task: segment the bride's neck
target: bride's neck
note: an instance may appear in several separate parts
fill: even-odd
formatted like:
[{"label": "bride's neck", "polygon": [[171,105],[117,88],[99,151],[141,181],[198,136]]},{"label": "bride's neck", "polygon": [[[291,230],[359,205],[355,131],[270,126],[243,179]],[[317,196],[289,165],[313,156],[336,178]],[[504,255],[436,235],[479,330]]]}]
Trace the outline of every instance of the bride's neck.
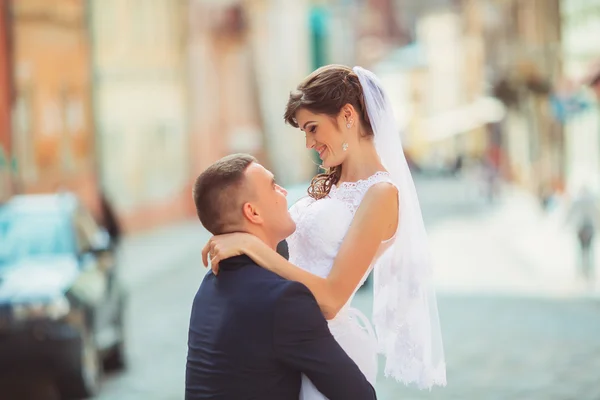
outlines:
[{"label": "bride's neck", "polygon": [[384,169],[376,150],[372,140],[361,140],[358,146],[349,154],[341,166],[342,170],[339,182],[354,182],[359,180],[368,178],[375,173]]}]

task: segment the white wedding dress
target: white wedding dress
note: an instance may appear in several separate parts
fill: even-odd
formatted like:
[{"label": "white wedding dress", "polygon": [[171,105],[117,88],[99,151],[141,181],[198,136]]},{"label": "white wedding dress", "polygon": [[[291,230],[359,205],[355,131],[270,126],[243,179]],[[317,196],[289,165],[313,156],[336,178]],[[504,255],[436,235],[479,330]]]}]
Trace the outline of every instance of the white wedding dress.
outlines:
[{"label": "white wedding dress", "polygon": [[[296,231],[287,239],[289,252],[289,261],[299,267],[321,277],[325,277],[329,275],[335,259],[356,212],[365,194],[372,185],[382,182],[387,182],[393,184],[387,172],[378,172],[367,179],[351,183],[345,182],[333,187],[328,196],[318,201],[307,196],[301,199],[290,208],[290,212],[296,224]],[[329,328],[335,339],[358,366],[371,384],[375,384],[377,373],[377,340],[370,322],[360,311],[349,306],[352,299],[373,268],[377,268],[377,261],[393,241],[393,238],[382,243],[376,258],[346,304],[334,319],[329,321]],[[314,386],[307,377],[303,375],[300,400],[318,400],[327,399]]]}]

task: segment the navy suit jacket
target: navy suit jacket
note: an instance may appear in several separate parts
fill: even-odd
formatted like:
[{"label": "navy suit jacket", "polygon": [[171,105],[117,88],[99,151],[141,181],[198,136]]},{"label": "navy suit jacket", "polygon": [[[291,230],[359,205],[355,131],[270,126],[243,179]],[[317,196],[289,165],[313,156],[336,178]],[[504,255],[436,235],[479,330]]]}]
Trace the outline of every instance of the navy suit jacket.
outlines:
[{"label": "navy suit jacket", "polygon": [[376,399],[375,392],[364,376],[331,335],[326,322],[313,296],[305,286],[297,282],[288,281],[258,266],[248,256],[238,256],[221,262],[219,276],[207,273],[194,299],[189,329],[185,400],[208,399],[221,400],[298,400],[302,373],[306,374],[320,391],[331,400],[365,400]]}]

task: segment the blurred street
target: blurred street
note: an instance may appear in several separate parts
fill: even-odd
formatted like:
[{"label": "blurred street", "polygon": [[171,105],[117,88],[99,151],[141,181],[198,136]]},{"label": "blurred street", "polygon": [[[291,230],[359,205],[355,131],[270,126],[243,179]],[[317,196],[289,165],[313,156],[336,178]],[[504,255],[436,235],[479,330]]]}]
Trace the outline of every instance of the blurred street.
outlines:
[{"label": "blurred street", "polygon": [[[539,251],[534,240],[530,248],[515,245],[525,235],[532,235],[536,221],[529,221],[518,213],[531,215],[534,205],[510,190],[493,205],[489,205],[478,189],[476,182],[469,178],[419,178],[417,183],[429,229],[439,288],[439,304],[448,365],[448,388],[419,392],[380,377],[377,388],[379,398],[384,400],[407,399],[600,399],[598,375],[600,362],[600,300],[586,294],[575,284],[573,260],[557,265],[562,256],[566,261],[570,246],[546,242],[546,251]],[[189,312],[195,291],[205,272],[198,255],[207,235],[192,222],[129,240],[124,247],[148,245],[145,252],[137,252],[150,267],[144,278],[143,267],[126,279],[132,288],[128,312],[128,342],[129,366],[126,372],[107,375],[99,399],[111,400],[146,399],[166,400],[182,398]],[[354,304],[370,315],[371,292],[368,286],[359,292]],[[290,202],[302,194],[301,187],[290,191]],[[547,262],[537,263],[545,253]],[[549,241],[547,233],[540,241]]]},{"label": "blurred street", "polygon": [[[200,253],[209,236],[196,217],[208,201],[192,199],[198,176],[217,160],[234,153],[248,153],[275,175],[278,184],[289,189],[288,204],[302,197],[320,165],[346,168],[359,161],[364,138],[387,133],[377,127],[357,65],[375,73],[384,90],[402,146],[389,155],[403,154],[413,171],[428,232],[447,359],[448,387],[419,392],[380,376],[376,387],[380,399],[515,399],[600,400],[600,0],[152,0],[0,0],[0,371],[0,400],[45,400],[96,395],[102,400],[183,399],[188,325],[192,300],[205,273]],[[312,132],[294,127],[299,110],[329,117],[336,127],[317,122]],[[371,315],[372,281],[366,282],[354,302],[367,315]],[[34,386],[31,376],[44,375],[43,384]],[[104,374],[99,362],[116,368]],[[115,372],[122,364],[125,349],[127,368]]]}]

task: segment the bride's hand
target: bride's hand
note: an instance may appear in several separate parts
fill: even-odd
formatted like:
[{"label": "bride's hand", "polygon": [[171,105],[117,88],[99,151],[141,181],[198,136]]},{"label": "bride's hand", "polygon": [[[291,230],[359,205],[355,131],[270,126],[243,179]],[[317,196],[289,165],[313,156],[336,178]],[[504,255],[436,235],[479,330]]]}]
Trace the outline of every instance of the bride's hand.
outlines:
[{"label": "bride's hand", "polygon": [[219,262],[225,259],[240,255],[247,254],[250,244],[256,237],[247,233],[232,233],[228,234],[225,234],[213,236],[205,246],[202,251],[202,258],[204,266],[208,268],[209,256],[211,268],[214,274],[217,275],[219,270]]}]

